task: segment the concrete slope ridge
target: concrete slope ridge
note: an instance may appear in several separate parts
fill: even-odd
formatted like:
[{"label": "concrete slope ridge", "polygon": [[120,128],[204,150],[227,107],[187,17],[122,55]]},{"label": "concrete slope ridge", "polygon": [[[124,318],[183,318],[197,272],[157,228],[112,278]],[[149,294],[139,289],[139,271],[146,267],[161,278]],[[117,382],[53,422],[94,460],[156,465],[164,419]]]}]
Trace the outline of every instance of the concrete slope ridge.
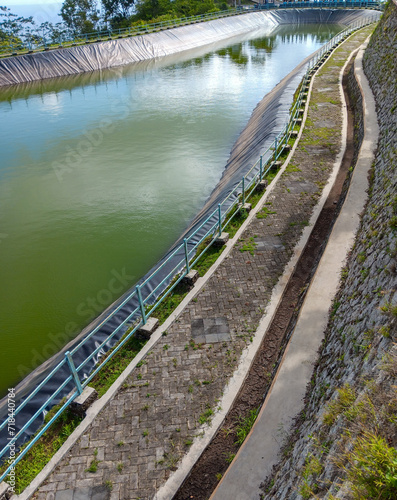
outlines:
[{"label": "concrete slope ridge", "polygon": [[[371,38],[363,59],[363,67],[375,98],[379,127],[379,142],[370,178],[369,199],[361,221],[354,247],[341,275],[341,287],[334,302],[325,337],[305,401],[305,407],[292,433],[285,437],[284,457],[273,474],[263,486],[262,499],[289,500],[310,498],[333,499],[376,499],[397,498],[397,487],[388,478],[387,473],[391,465],[388,457],[395,456],[397,444],[396,407],[397,361],[396,343],[397,333],[397,286],[396,273],[397,239],[397,90],[395,61],[397,57],[397,6],[390,1],[382,19]],[[375,445],[378,449],[381,462],[371,451]]]},{"label": "concrete slope ridge", "polygon": [[[279,459],[281,450],[280,429],[284,432],[289,432],[296,416],[302,409],[305,391],[312,374],[316,354],[321,344],[328,319],[328,312],[338,287],[341,269],[352,246],[359,223],[359,213],[363,210],[366,197],[367,179],[377,141],[377,122],[373,98],[367,84],[364,102],[366,113],[364,139],[346,199],[334,227],[304,302],[291,340],[269,395],[248,438],[212,498],[216,500],[229,499],[232,491],[237,492],[239,500],[255,499],[259,497],[259,485]],[[356,59],[357,72],[362,77],[362,47]],[[243,477],[246,481],[243,487]]]},{"label": "concrete slope ridge", "polygon": [[[232,467],[236,472],[232,480],[226,471],[227,463],[224,459],[221,469],[215,469],[214,454],[218,451],[220,465],[224,456],[232,456],[236,452],[234,430],[240,418],[248,413],[240,410],[247,399],[252,403],[250,410],[255,412],[263,403],[263,398],[269,389],[269,383],[264,380],[271,374],[274,361],[271,357],[272,349],[281,347],[277,340],[284,336],[288,340],[290,329],[294,326],[294,312],[299,309],[302,296],[310,282],[311,277],[338,212],[338,200],[343,199],[343,185],[352,162],[353,125],[348,128],[348,147],[345,154],[342,142],[345,135],[342,119],[342,103],[338,76],[346,59],[367,37],[372,29],[366,29],[351,37],[339,47],[324,66],[316,75],[308,95],[309,108],[302,136],[284,175],[279,181],[285,192],[278,193],[281,198],[289,198],[295,182],[299,182],[298,196],[303,199],[314,174],[328,165],[332,172],[319,204],[322,208],[303,251],[288,277],[288,282],[273,318],[266,330],[263,356],[258,352],[243,387],[237,396],[221,430],[195,466],[175,500],[184,500],[188,498],[208,498],[201,491],[209,476],[227,474],[213,498],[236,498],[240,500],[258,497],[263,471],[272,464],[268,454],[272,436],[266,435],[266,445],[263,441],[264,435],[261,429],[253,439],[255,456],[244,447],[239,453]],[[299,403],[299,394],[296,390],[297,399],[279,398],[284,411],[290,402],[294,408]],[[300,391],[304,393],[306,382],[296,374],[293,378],[296,387],[301,382]],[[265,221],[271,226],[276,222],[270,213]],[[272,212],[278,212],[276,203],[269,197]],[[276,414],[275,427],[278,431],[280,416]],[[259,398],[255,401],[252,395],[257,392],[259,386]],[[281,417],[287,420],[291,417],[283,412]],[[310,365],[302,367],[310,373]],[[312,225],[312,216],[307,230]],[[263,328],[261,322],[257,331]],[[255,379],[255,373],[262,375]]]},{"label": "concrete slope ridge", "polygon": [[380,16],[378,11],[349,10],[343,11],[337,10],[305,9],[279,12],[255,12],[167,30],[155,33],[118,40],[113,40],[33,54],[7,58],[0,60],[0,86],[9,85],[107,68],[124,65],[134,62],[160,57],[209,44],[260,28],[266,28],[270,30],[280,24],[307,23],[341,23],[346,24],[372,15]]}]

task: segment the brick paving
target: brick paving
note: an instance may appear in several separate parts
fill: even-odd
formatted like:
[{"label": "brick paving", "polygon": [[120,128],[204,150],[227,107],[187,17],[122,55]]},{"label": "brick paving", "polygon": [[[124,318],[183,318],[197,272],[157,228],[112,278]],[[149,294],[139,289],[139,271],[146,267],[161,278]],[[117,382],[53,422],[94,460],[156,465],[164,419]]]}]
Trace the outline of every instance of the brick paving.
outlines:
[{"label": "brick paving", "polygon": [[[363,42],[368,34],[360,32],[340,47],[336,65],[326,65],[316,78],[304,134],[290,165],[281,177],[260,213],[249,225],[230,253],[196,297],[189,304],[148,354],[141,366],[136,368],[119,391],[98,415],[83,435],[35,494],[34,498],[41,500],[61,500],[82,498],[105,499],[150,499],[165,482],[195,439],[200,439],[204,423],[217,409],[223,392],[238,364],[242,352],[254,334],[269,301],[273,288],[289,260],[304,226],[308,223],[314,207],[329,176],[340,148],[342,116],[338,74],[348,54]],[[96,472],[87,471],[93,461],[98,464]]]}]

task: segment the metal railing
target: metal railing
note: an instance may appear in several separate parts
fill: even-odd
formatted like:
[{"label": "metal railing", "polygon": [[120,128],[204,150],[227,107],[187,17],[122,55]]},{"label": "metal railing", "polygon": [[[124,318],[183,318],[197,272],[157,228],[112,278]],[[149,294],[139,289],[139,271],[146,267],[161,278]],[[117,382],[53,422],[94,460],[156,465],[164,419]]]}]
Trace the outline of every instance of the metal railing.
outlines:
[{"label": "metal railing", "polygon": [[17,46],[10,44],[10,47],[0,51],[1,55],[21,55],[53,49],[63,48],[67,46],[75,46],[122,38],[137,36],[177,27],[208,21],[212,20],[241,14],[247,11],[240,8],[237,8],[228,10],[193,16],[168,20],[156,23],[144,23],[126,28],[112,29],[101,30],[76,36],[61,35],[56,39],[51,40],[44,37],[37,39],[28,36],[22,45]]},{"label": "metal railing", "polygon": [[[344,8],[342,9],[350,8],[367,9],[378,10],[382,10],[382,3],[375,1],[363,1],[349,0],[345,1],[341,0],[333,1],[318,1],[312,0],[314,1],[290,2],[284,2],[279,4],[278,8],[320,8]],[[263,4],[266,6],[267,4]]]},{"label": "metal railing", "polygon": [[[313,73],[328,56],[331,50],[354,31],[377,20],[372,17],[355,23],[325,44],[311,61],[303,78],[299,94],[290,112],[288,121],[269,148],[262,154],[238,184],[195,230],[168,257],[146,280],[141,283],[98,325],[79,343],[72,349],[65,353],[64,357],[30,394],[12,411],[13,427],[16,419],[23,409],[28,413],[28,405],[48,381],[58,386],[46,400],[14,434],[0,452],[0,460],[4,461],[23,435],[29,435],[29,427],[54,405],[59,403],[61,393],[70,386],[68,396],[61,401],[59,409],[55,413],[24,447],[0,477],[0,483],[52,424],[82,392],[94,377],[131,338],[153,313],[211,246],[219,235],[230,223],[254,191],[257,185],[274,169],[278,167],[277,162],[294,134],[294,130],[303,113],[302,102],[305,98],[309,82]],[[77,366],[73,356],[79,352],[89,339],[104,325],[108,323],[123,306],[133,299],[137,300],[138,305],[101,343],[97,342],[96,348]],[[83,380],[79,373],[92,360],[97,361],[97,356],[104,347],[110,341],[128,325],[129,328],[122,338],[103,360],[96,363],[95,369]],[[178,252],[182,252],[183,256],[166,276],[143,297],[142,288],[151,281],[156,282],[156,276]],[[0,425],[0,431],[6,432],[10,422],[7,417]],[[153,305],[148,306],[159,291],[169,286]],[[200,238],[189,250],[188,244],[200,231]],[[210,243],[197,254],[197,248],[210,238]],[[61,383],[54,378],[60,379],[66,368],[68,369],[68,374]]]},{"label": "metal railing", "polygon": [[244,8],[239,7],[228,10],[187,17],[168,20],[156,23],[152,23],[142,24],[126,28],[102,30],[76,36],[61,35],[56,39],[51,40],[44,37],[34,37],[27,35],[26,39],[21,44],[17,45],[10,44],[10,46],[0,50],[0,56],[4,57],[31,54],[29,53],[52,50],[72,46],[82,45],[146,34],[187,25],[253,12],[260,10],[299,8],[344,8],[372,9],[381,10],[382,4],[376,1],[365,1],[347,0],[349,1],[291,2],[286,2],[278,4],[274,3],[258,3],[252,8]]}]

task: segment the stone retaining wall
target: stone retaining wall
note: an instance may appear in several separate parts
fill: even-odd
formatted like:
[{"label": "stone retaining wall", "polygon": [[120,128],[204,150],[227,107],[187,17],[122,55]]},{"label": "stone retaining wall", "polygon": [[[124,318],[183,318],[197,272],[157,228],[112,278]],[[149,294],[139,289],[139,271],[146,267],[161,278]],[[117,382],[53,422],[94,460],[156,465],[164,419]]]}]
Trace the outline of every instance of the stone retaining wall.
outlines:
[{"label": "stone retaining wall", "polygon": [[[356,476],[349,473],[358,437],[376,435],[382,438],[385,447],[397,447],[397,408],[396,401],[397,367],[397,353],[394,349],[397,336],[397,295],[396,290],[397,224],[397,90],[395,62],[397,58],[397,6],[390,1],[382,20],[373,35],[364,58],[364,68],[375,97],[380,128],[380,139],[370,184],[369,199],[355,244],[341,278],[341,288],[334,302],[325,339],[306,399],[306,406],[297,423],[294,435],[288,437],[283,459],[273,477],[263,485],[263,499],[270,499],[333,498],[375,498],[355,482]],[[359,139],[360,127],[358,120],[356,131]]]}]

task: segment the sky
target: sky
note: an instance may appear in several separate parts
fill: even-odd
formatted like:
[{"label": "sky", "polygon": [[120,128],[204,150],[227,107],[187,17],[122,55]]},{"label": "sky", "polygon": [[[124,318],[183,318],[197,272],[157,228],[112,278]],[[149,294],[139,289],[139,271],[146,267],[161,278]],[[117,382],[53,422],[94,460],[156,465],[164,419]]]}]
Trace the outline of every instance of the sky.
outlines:
[{"label": "sky", "polygon": [[63,2],[59,2],[49,1],[39,2],[36,0],[6,0],[4,3],[4,0],[3,1],[2,5],[5,5],[10,8],[15,5],[39,5],[45,8],[47,6],[56,3],[61,3]]},{"label": "sky", "polygon": [[48,21],[55,23],[61,21],[58,15],[63,1],[58,1],[51,0],[40,2],[37,0],[6,0],[0,1],[0,5],[4,5],[10,9],[12,13],[26,17],[33,16],[34,20],[39,24],[43,22]]}]

